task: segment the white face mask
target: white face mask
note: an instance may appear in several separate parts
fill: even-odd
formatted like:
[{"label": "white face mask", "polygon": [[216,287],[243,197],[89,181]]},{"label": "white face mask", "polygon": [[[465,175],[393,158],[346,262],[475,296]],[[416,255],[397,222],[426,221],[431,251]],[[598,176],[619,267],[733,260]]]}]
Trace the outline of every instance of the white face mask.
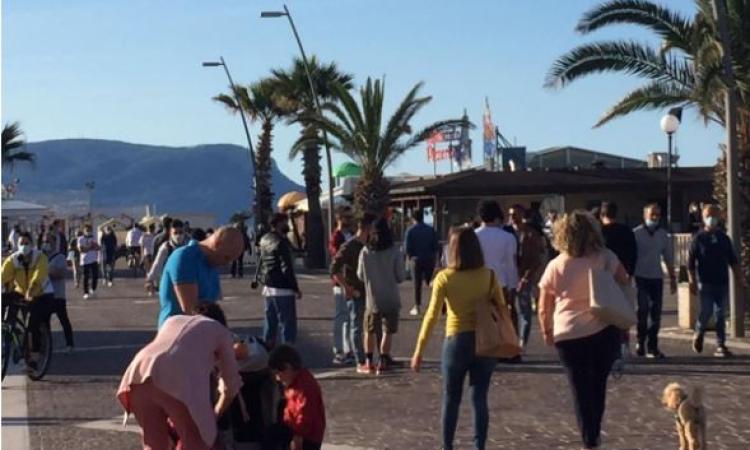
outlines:
[{"label": "white face mask", "polygon": [[719,219],[713,216],[709,216],[704,218],[704,223],[706,227],[711,228],[715,228],[717,227],[719,223]]},{"label": "white face mask", "polygon": [[29,255],[32,251],[32,246],[29,244],[24,244],[19,246],[19,250],[21,251],[23,255]]}]

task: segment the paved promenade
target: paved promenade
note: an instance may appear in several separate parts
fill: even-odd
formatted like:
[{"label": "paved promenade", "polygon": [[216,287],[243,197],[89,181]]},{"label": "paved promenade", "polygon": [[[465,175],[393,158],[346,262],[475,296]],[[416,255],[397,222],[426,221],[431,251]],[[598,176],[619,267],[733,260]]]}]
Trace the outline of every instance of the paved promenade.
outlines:
[{"label": "paved promenade", "polygon": [[[22,440],[28,431],[29,443],[15,448],[115,450],[139,448],[137,426],[121,427],[121,411],[113,396],[121,374],[134,353],[153,336],[158,306],[156,299],[145,296],[140,279],[121,279],[113,288],[100,288],[98,298],[83,302],[80,291],[70,289],[69,311],[76,331],[77,351],[71,355],[55,353],[50,373],[42,382],[17,382],[3,384],[3,438],[10,433]],[[414,374],[404,368],[382,377],[356,375],[353,369],[342,369],[330,365],[332,300],[326,276],[301,276],[305,298],[299,302],[300,345],[306,362],[318,376],[324,392],[328,421],[326,450],[439,449],[440,421],[440,380],[438,364],[442,327],[433,337],[426,354],[427,361],[422,374]],[[675,339],[663,339],[663,351],[670,357],[662,362],[639,360],[629,365],[623,378],[610,381],[603,439],[604,449],[669,449],[678,447],[671,414],[659,405],[660,391],[671,381],[704,386],[709,419],[709,449],[750,450],[750,345],[740,344],[733,359],[723,360],[712,358],[713,336],[708,336],[705,355],[693,355],[683,334],[675,331]],[[491,421],[489,449],[579,449],[570,392],[553,350],[543,345],[534,327],[532,344],[522,364],[497,366],[490,392]],[[247,280],[224,279],[225,308],[232,327],[242,332],[259,333],[262,322],[262,303],[258,291],[252,291]],[[420,322],[407,316],[404,307],[401,329],[395,340],[394,355],[406,361],[413,348]],[[466,393],[459,423],[457,449],[471,449],[471,414]],[[676,326],[675,299],[668,299],[665,314],[665,328]],[[410,288],[409,284],[402,285],[402,300],[410,307]],[[58,324],[53,320],[57,344],[63,345]]]}]

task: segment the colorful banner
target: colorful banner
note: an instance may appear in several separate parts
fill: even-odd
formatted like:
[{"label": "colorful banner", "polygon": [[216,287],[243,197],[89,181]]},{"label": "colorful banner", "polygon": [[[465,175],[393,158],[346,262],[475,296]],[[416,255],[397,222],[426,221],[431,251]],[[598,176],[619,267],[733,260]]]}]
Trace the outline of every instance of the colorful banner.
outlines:
[{"label": "colorful banner", "polygon": [[492,121],[488,100],[489,99],[485,98],[485,110],[483,120],[483,129],[484,151],[485,160],[495,159],[496,155],[496,138],[495,127]]}]

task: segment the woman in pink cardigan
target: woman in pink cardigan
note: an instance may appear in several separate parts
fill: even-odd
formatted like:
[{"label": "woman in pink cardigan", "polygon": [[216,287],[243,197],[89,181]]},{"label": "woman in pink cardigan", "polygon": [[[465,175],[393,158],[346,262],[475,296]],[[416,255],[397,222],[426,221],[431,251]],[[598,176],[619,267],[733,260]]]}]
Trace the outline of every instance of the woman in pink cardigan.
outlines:
[{"label": "woman in pink cardigan", "polygon": [[[203,303],[196,308],[196,316],[180,315],[171,317],[164,323],[154,340],[137,354],[126,370],[117,393],[117,398],[128,413],[133,412],[143,431],[143,450],[166,450],[172,448],[170,429],[175,429],[183,450],[207,450],[213,446],[217,438],[217,419],[228,407],[240,389],[242,383],[233,348],[233,340],[222,311],[216,304]],[[223,383],[219,383],[220,395],[215,405],[211,404],[209,380],[214,367],[218,367]]]}]

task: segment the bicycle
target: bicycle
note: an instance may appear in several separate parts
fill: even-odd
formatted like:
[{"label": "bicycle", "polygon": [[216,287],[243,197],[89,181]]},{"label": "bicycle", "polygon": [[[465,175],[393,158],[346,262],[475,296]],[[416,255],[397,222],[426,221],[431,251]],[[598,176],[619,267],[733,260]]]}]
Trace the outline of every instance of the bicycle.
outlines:
[{"label": "bicycle", "polygon": [[31,359],[31,349],[32,333],[29,327],[30,311],[31,303],[18,296],[11,294],[4,294],[5,300],[9,297],[7,306],[4,305],[4,309],[2,325],[2,379],[4,379],[11,359],[15,365],[24,357],[27,367],[26,375],[33,381],[41,380],[49,368],[52,356],[52,335],[48,324],[39,323],[39,358],[35,361]]}]

